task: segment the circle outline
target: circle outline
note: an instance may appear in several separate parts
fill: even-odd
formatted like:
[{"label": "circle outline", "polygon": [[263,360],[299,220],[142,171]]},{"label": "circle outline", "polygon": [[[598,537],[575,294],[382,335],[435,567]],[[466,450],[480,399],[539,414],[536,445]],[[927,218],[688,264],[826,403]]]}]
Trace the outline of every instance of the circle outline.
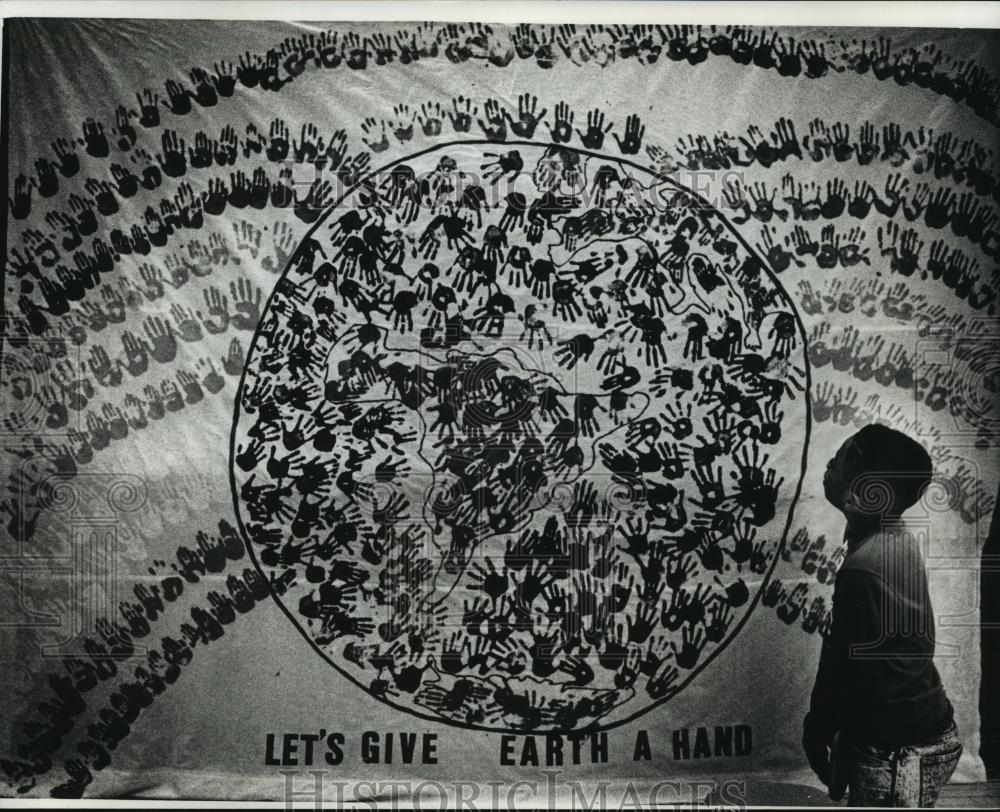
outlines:
[{"label": "circle outline", "polygon": [[[694,669],[667,694],[622,719],[604,724],[595,721],[582,727],[548,729],[535,732],[465,723],[420,711],[374,694],[319,647],[291,610],[273,589],[269,571],[265,571],[258,560],[242,519],[235,470],[236,441],[247,371],[267,313],[279,288],[279,284],[299,254],[297,250],[290,257],[261,310],[261,318],[250,342],[234,398],[228,471],[236,521],[251,561],[263,578],[271,596],[313,650],[340,674],[371,698],[398,711],[420,719],[461,729],[498,734],[531,735],[565,735],[608,731],[630,723],[663,705],[679,693],[719,655],[738,635],[751,616],[772,576],[787,540],[806,474],[812,427],[811,370],[807,352],[803,353],[805,384],[802,394],[805,402],[805,427],[800,472],[785,524],[771,564],[741,618],[731,629],[727,637],[702,659],[698,668]],[[751,246],[725,215],[696,192],[664,174],[624,157],[615,157],[589,150],[544,141],[492,141],[487,138],[449,141],[410,153],[373,170],[357,180],[343,195],[329,205],[298,243],[297,249],[320,228],[348,195],[366,181],[400,164],[446,148],[460,146],[490,146],[495,148],[501,145],[563,149],[593,158],[614,162],[638,170],[672,186],[676,191],[690,196],[696,204],[716,213],[748,253],[760,262],[794,315],[803,348],[808,346],[804,323],[793,299],[779,280],[779,275]]]}]

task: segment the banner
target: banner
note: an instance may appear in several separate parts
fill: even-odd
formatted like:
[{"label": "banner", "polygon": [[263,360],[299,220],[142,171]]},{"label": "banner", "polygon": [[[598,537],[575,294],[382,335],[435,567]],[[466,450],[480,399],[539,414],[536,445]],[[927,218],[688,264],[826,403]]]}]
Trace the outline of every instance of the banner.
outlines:
[{"label": "banner", "polygon": [[801,749],[802,730],[843,551],[844,517],[824,499],[823,472],[838,446],[862,426],[882,422],[919,440],[934,459],[935,481],[906,518],[927,531],[923,552],[937,624],[937,663],[965,749],[953,781],[980,781],[980,561],[997,494],[997,46],[991,31],[684,26],[6,19],[4,107],[8,176],[2,375],[3,489],[0,784],[7,795],[476,803],[740,802],[748,785],[804,785],[825,796]]}]

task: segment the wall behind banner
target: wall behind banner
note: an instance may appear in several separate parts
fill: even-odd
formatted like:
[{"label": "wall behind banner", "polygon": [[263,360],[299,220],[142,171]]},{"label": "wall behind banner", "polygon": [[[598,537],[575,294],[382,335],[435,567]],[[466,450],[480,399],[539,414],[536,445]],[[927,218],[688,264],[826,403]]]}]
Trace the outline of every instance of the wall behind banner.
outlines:
[{"label": "wall behind banner", "polygon": [[[841,554],[842,520],[823,498],[822,470],[843,439],[864,424],[881,421],[921,439],[934,459],[939,479],[910,517],[929,531],[925,556],[938,625],[938,664],[966,748],[955,781],[980,781],[979,559],[997,494],[997,169],[996,42],[989,32],[893,29],[888,31],[362,24],[194,21],[7,19],[5,82],[8,185],[3,363],[3,512],[0,671],[4,685],[0,771],[11,794],[281,799],[291,779],[281,771],[319,769],[354,792],[359,781],[547,781],[540,768],[559,770],[555,790],[565,800],[578,780],[589,794],[601,780],[645,794],[662,778],[698,781],[748,777],[814,785],[799,740]],[[238,387],[273,290],[327,205],[372,171],[430,149],[478,139],[486,178],[515,140],[584,149],[662,173],[716,208],[787,293],[802,325],[789,341],[800,352],[802,389],[789,388],[783,437],[769,464],[786,480],[774,509],[781,518],[760,535],[762,561],[748,554],[737,571],[748,590],[744,622],[721,619],[727,638],[669,700],[558,755],[554,740],[451,726],[382,702],[320,658],[275,600],[304,585],[289,559],[265,575],[248,549],[232,494],[230,448]],[[709,417],[693,426],[701,443],[728,446],[739,440],[734,426]],[[575,320],[556,316],[549,323],[559,338]],[[411,788],[357,790],[385,798]],[[398,683],[384,687],[389,701],[407,693]]]}]

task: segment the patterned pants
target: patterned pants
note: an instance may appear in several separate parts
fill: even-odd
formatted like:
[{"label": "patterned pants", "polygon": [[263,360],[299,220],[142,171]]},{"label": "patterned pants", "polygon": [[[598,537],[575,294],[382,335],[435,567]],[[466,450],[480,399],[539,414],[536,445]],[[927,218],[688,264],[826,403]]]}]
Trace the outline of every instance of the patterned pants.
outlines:
[{"label": "patterned pants", "polygon": [[927,744],[889,750],[858,744],[853,745],[849,781],[849,806],[906,807],[934,807],[940,790],[950,778],[956,767],[963,749],[955,724],[941,737]]}]

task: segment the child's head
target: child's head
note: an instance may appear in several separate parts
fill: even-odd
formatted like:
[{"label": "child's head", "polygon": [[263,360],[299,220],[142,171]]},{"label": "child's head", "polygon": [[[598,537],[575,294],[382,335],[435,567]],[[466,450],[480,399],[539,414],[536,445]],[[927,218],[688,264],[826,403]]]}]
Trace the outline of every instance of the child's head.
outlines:
[{"label": "child's head", "polygon": [[933,476],[933,466],[929,455],[921,444],[902,433],[881,424],[869,424],[847,439],[829,462],[824,477],[824,491],[829,502],[845,513],[873,520],[901,514],[916,503]]}]

